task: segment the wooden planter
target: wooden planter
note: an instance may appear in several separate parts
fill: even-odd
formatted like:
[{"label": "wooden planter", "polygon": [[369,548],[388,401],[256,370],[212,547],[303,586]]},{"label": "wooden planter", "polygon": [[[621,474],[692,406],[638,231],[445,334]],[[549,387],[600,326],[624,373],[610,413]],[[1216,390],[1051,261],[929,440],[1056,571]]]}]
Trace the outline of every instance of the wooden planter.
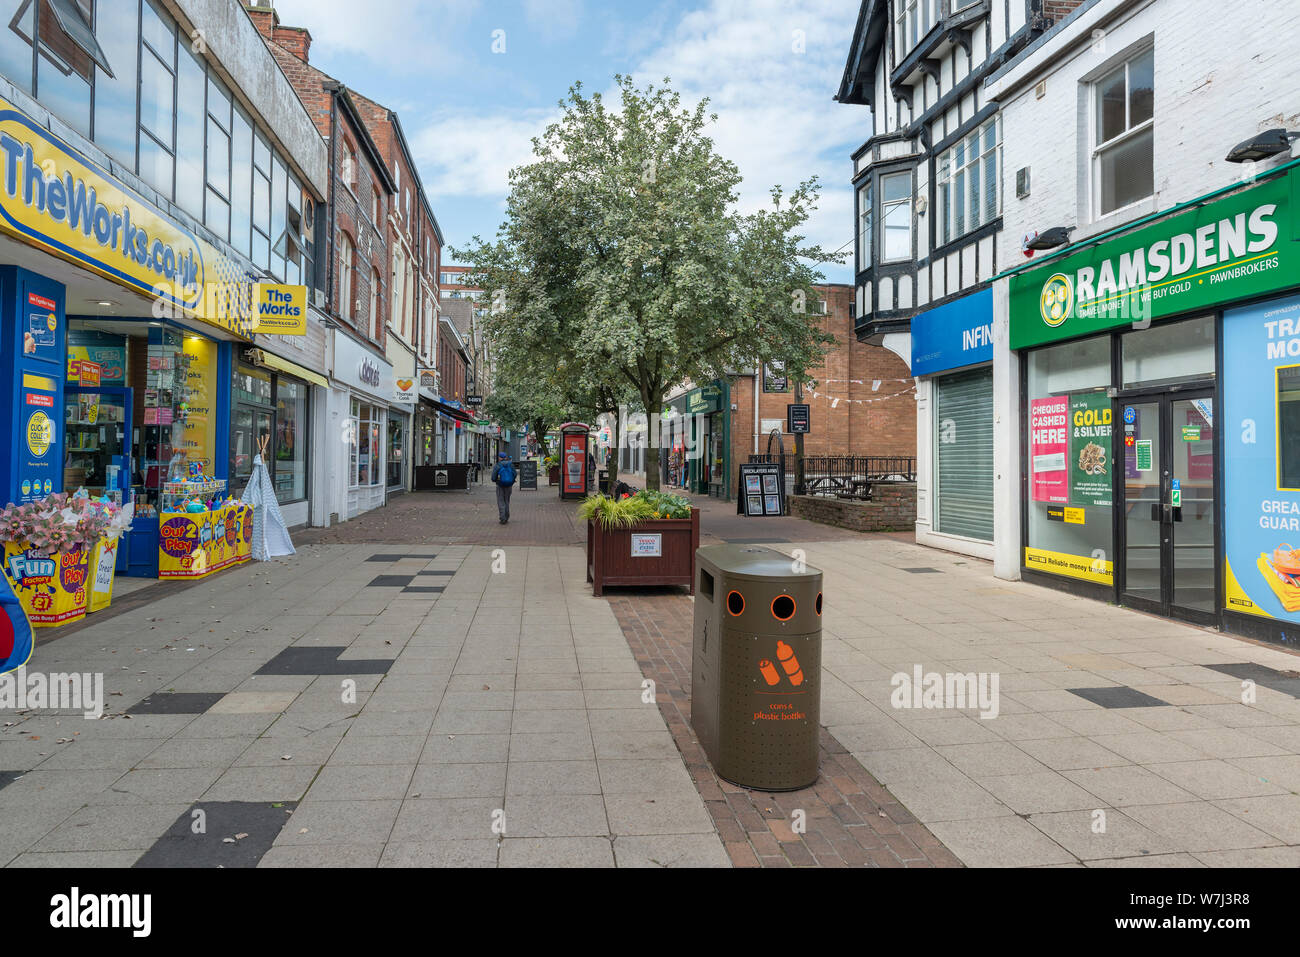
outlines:
[{"label": "wooden planter", "polygon": [[560,466],[557,464],[548,468],[548,484],[552,486],[560,484]]},{"label": "wooden planter", "polygon": [[[667,519],[646,521],[625,529],[606,530],[594,521],[588,520],[587,541],[587,580],[593,583],[593,595],[602,596],[605,586],[686,585],[694,595],[695,577],[695,555],[699,546],[700,530],[700,510],[692,507],[690,519]],[[633,539],[645,535],[659,535],[659,554],[633,554]]]}]

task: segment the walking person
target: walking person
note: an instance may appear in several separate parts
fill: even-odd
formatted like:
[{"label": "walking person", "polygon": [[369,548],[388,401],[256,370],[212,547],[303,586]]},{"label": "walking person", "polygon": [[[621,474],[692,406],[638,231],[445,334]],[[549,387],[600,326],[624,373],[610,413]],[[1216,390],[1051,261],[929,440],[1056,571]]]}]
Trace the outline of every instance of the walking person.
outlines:
[{"label": "walking person", "polygon": [[496,492],[500,524],[507,524],[510,516],[510,499],[517,476],[517,470],[507,452],[501,452],[498,456],[499,461],[493,469],[490,477],[492,482],[497,486]]}]

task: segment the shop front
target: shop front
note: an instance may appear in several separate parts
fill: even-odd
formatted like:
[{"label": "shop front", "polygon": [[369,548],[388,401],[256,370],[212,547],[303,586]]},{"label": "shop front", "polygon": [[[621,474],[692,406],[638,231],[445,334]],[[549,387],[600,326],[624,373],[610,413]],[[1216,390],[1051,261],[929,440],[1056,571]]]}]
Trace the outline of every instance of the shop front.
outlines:
[{"label": "shop front", "polygon": [[698,456],[690,461],[688,471],[688,489],[695,493],[722,499],[730,499],[728,476],[730,472],[729,389],[725,381],[715,381],[706,386],[694,390],[686,396],[686,413],[691,418]]},{"label": "shop front", "polygon": [[72,147],[12,104],[0,102],[0,130],[4,135],[8,185],[0,194],[0,318],[7,347],[0,356],[0,380],[9,384],[0,396],[0,439],[8,448],[0,478],[3,501],[22,504],[61,492],[135,510],[130,530],[117,544],[112,567],[137,576],[194,578],[246,560],[245,510],[227,503],[231,492],[228,454],[232,360],[236,347],[252,336],[255,293],[247,265],[112,174],[107,166]]},{"label": "shop front", "polygon": [[232,374],[229,471],[232,494],[241,495],[252,474],[252,465],[262,439],[267,439],[267,454],[264,458],[285,524],[291,528],[309,522],[308,504],[312,491],[310,477],[312,465],[309,436],[313,434],[313,386],[328,389],[328,381],[321,375],[260,348],[244,350],[234,362]]},{"label": "shop front", "polygon": [[392,367],[386,360],[339,329],[335,330],[332,404],[339,422],[342,440],[338,445],[336,493],[341,501],[341,513],[347,520],[384,504],[387,484],[388,406],[393,394],[394,382]]},{"label": "shop front", "polygon": [[987,288],[916,316],[911,323],[912,352],[911,371],[917,378],[917,542],[983,558],[993,558],[994,517],[992,290]]},{"label": "shop front", "polygon": [[1300,618],[1300,474],[1296,474],[1300,359],[1299,234],[1293,200],[1300,182],[1293,165],[1254,185],[1208,197],[1141,228],[1010,278],[1010,346],[1021,354],[1022,573],[1025,577],[1163,615],[1279,640]]}]

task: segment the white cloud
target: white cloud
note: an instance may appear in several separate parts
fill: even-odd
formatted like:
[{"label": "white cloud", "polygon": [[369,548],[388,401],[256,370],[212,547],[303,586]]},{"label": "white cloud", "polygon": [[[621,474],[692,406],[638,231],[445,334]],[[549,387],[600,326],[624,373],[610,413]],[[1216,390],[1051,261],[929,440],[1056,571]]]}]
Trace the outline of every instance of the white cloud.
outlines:
[{"label": "white cloud", "polygon": [[[282,26],[306,26],[312,36],[313,46],[371,61],[397,73],[413,74],[453,70],[463,66],[459,45],[451,40],[458,35],[456,28],[468,22],[478,6],[478,0],[372,0],[363,4],[353,0],[276,0],[275,6]],[[358,82],[364,70],[356,70],[339,78],[351,85]],[[491,38],[483,37],[485,48]]]},{"label": "white cloud", "polygon": [[[712,0],[666,27],[662,40],[647,50],[638,44],[627,69],[640,87],[668,76],[689,104],[707,96],[719,120],[708,129],[720,153],[738,164],[744,179],[740,189],[740,208],[747,212],[769,202],[769,189],[778,183],[787,190],[816,174],[822,191],[819,208],[805,228],[809,240],[833,251],[853,237],[853,200],[850,187],[850,152],[870,134],[870,115],[864,108],[843,106],[831,100],[841,76],[856,16],[856,5],[839,0]],[[413,137],[425,184],[436,210],[438,197],[483,197],[502,201],[508,192],[508,170],[531,159],[531,142],[557,114],[552,110],[522,111],[504,104],[494,111],[463,109],[434,115],[426,122],[407,120],[408,129],[419,128]],[[828,275],[845,278],[848,268],[829,266]],[[538,2],[537,11],[552,8]]]},{"label": "white cloud", "polygon": [[510,170],[531,161],[531,138],[540,134],[548,123],[559,117],[557,111],[516,111],[505,114],[449,114],[438,116],[420,125],[411,141],[426,192],[435,206],[438,196],[494,197],[503,200],[508,192],[508,175]]}]

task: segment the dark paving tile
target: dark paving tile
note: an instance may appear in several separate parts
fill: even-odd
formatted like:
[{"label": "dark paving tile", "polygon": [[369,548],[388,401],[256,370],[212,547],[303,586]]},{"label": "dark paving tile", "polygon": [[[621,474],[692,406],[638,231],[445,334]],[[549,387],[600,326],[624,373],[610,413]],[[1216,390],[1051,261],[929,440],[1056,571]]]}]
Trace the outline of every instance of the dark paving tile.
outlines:
[{"label": "dark paving tile", "polygon": [[204,714],[215,704],[225,696],[224,692],[213,693],[183,692],[175,693],[159,692],[149,696],[127,710],[128,714],[136,715],[143,714]]},{"label": "dark paving tile", "polygon": [[444,586],[408,586],[403,589],[403,593],[440,593],[444,591]]},{"label": "dark paving tile", "polygon": [[1095,688],[1073,689],[1066,689],[1076,695],[1108,709],[1138,707],[1169,706],[1169,703],[1125,686]]},{"label": "dark paving tile", "polygon": [[929,567],[911,567],[907,568],[901,568],[902,571],[915,574],[932,573],[938,573],[937,569]]},{"label": "dark paving tile", "polygon": [[406,556],[394,554],[381,554],[374,555],[366,559],[367,562],[376,562],[391,563],[400,560]]},{"label": "dark paving tile", "polygon": [[425,570],[417,572],[417,576],[453,576],[456,572],[453,570]]},{"label": "dark paving tile", "polygon": [[2,789],[7,785],[22,776],[27,772],[21,771],[0,770],[0,789]]},{"label": "dark paving tile", "polygon": [[335,675],[386,674],[393,660],[372,660],[362,659],[339,661],[339,656],[347,649],[343,647],[292,646],[283,650],[257,670],[257,675]]},{"label": "dark paving tile", "polygon": [[[271,847],[296,806],[296,801],[278,804],[250,802],[206,802],[196,804],[178,818],[168,830],[135,864],[135,868],[254,868]],[[203,833],[194,833],[197,820],[203,820]],[[202,817],[196,817],[195,811],[203,811]]]},{"label": "dark paving tile", "polygon": [[1300,675],[1293,671],[1285,672],[1254,663],[1226,663],[1228,664],[1203,665],[1208,669],[1244,680],[1251,680],[1256,684],[1300,699]]},{"label": "dark paving tile", "polygon": [[725,543],[732,544],[757,544],[780,543],[787,543],[791,541],[789,538],[769,537],[764,537],[762,538],[726,538],[722,539]]},{"label": "dark paving tile", "polygon": [[406,587],[413,579],[414,575],[379,575],[370,582],[367,587]]}]

